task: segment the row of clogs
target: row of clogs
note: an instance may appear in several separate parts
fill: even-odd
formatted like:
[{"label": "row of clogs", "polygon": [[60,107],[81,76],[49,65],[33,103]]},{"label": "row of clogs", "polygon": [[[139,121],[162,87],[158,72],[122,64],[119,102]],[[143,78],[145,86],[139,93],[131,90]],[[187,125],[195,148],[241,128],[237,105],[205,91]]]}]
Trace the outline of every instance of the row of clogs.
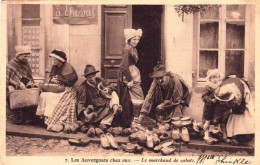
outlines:
[{"label": "row of clogs", "polygon": [[172,131],[172,139],[176,141],[182,140],[183,142],[188,143],[190,140],[190,138],[188,130],[186,127],[182,127],[182,129],[181,134],[178,128],[174,128]]}]

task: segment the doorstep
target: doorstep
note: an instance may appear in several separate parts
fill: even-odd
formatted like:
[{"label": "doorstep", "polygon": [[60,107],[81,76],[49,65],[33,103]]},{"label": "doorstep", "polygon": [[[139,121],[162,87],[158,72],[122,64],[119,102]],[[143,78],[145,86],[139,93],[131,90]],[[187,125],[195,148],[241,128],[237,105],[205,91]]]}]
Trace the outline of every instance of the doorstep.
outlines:
[{"label": "doorstep", "polygon": [[[40,127],[42,126],[26,125],[18,125],[12,124],[8,119],[6,122],[6,135],[20,136],[27,137],[35,138],[54,139],[59,139],[68,140],[69,138],[90,139],[90,141],[96,143],[100,143],[100,138],[96,137],[92,138],[88,137],[86,134],[79,132],[75,134],[66,134],[62,132],[56,133],[47,131],[46,128]],[[246,152],[249,155],[254,155],[254,140],[251,142],[246,146],[233,146],[228,144],[222,143],[211,145],[209,145],[198,139],[192,139],[188,144],[180,143],[175,143],[175,145],[177,149],[181,150],[181,152],[193,150],[200,150],[201,154],[208,150],[219,152],[226,151],[230,153],[242,152]],[[120,144],[129,142],[128,137],[117,136],[119,137],[115,137],[117,142]]]}]

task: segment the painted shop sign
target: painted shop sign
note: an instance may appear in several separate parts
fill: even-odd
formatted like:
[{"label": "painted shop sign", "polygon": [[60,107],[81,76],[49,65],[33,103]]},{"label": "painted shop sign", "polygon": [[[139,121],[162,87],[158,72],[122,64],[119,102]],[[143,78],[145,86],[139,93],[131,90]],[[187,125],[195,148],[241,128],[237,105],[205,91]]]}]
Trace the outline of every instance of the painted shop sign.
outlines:
[{"label": "painted shop sign", "polygon": [[57,24],[71,24],[78,25],[83,24],[81,25],[97,24],[97,5],[53,5],[53,22]]}]

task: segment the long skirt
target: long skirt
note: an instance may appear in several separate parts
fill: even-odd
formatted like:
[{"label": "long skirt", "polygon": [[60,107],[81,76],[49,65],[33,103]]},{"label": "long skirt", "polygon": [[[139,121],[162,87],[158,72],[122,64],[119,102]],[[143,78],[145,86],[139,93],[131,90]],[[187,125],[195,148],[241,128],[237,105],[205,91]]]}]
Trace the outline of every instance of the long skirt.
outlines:
[{"label": "long skirt", "polygon": [[244,95],[246,107],[244,114],[231,114],[228,120],[226,128],[227,128],[227,135],[228,137],[232,137],[238,135],[250,134],[254,134],[254,108],[252,100],[252,96],[250,91],[247,85],[243,82],[244,88]]},{"label": "long skirt", "polygon": [[37,115],[41,116],[45,116],[45,124],[49,125],[54,124],[55,124],[60,121],[67,124],[71,124],[75,122],[77,120],[76,115],[76,93],[72,87],[66,87],[65,91],[61,93],[43,92],[41,93],[38,108],[36,114]]}]

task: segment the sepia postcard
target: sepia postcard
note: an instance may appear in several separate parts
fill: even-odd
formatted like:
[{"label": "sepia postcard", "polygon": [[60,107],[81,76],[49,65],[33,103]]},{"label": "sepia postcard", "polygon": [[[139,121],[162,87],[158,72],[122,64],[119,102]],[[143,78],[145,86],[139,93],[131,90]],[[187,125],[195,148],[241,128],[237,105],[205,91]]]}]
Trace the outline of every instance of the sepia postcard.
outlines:
[{"label": "sepia postcard", "polygon": [[0,55],[1,59],[0,118],[0,165],[33,164],[65,164],[69,165],[86,164],[113,164],[117,165],[140,164],[260,164],[259,153],[259,102],[259,57],[260,49],[257,43],[260,43],[260,2],[256,0],[233,0],[229,1],[207,0],[182,1],[178,0],[145,1],[113,0],[96,1],[76,0],[39,1],[35,0],[1,0],[1,38]]}]

